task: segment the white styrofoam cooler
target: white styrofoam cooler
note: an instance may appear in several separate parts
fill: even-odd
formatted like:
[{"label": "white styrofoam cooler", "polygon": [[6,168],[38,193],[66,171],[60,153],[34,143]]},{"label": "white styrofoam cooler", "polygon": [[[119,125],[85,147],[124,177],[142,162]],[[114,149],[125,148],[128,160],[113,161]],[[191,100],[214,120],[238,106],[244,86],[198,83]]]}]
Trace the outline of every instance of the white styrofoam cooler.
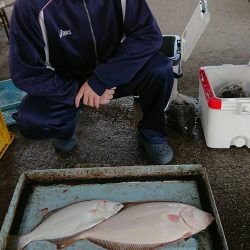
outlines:
[{"label": "white styrofoam cooler", "polygon": [[245,145],[250,149],[250,97],[240,98],[217,98],[216,93],[222,88],[233,82],[243,82],[247,87],[248,96],[250,96],[250,65],[223,65],[221,66],[213,66],[203,67],[200,69],[199,86],[199,105],[201,120],[207,146],[213,148],[230,148],[230,146],[234,146],[241,147]]}]

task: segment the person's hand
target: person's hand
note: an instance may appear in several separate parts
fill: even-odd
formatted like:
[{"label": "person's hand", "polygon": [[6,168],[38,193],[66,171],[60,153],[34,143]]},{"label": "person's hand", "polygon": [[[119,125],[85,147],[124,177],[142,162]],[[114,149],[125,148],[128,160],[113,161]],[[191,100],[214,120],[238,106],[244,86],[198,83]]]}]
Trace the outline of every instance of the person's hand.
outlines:
[{"label": "person's hand", "polygon": [[105,105],[110,103],[110,102],[113,98],[113,96],[115,92],[116,87],[115,87],[111,89],[106,89],[106,90],[100,98],[100,105]]},{"label": "person's hand", "polygon": [[88,82],[85,82],[78,92],[75,98],[75,104],[76,108],[78,108],[80,104],[81,99],[83,98],[83,104],[89,106],[99,108],[100,104],[100,99],[101,97],[93,91],[91,87],[89,86]]},{"label": "person's hand", "polygon": [[100,105],[104,105],[109,104],[112,99],[115,92],[116,87],[115,87],[111,89],[106,89],[106,90],[101,97],[95,93],[89,85],[88,82],[85,82],[78,92],[76,97],[75,100],[75,104],[76,108],[78,108],[80,104],[81,99],[83,98],[83,104],[89,106],[99,108]]}]

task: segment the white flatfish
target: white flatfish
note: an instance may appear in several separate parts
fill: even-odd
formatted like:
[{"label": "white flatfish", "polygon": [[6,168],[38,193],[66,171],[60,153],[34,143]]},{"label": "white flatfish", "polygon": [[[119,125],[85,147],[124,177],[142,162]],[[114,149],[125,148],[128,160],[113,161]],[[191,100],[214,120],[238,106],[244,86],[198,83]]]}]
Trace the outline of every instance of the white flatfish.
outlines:
[{"label": "white flatfish", "polygon": [[10,242],[8,249],[23,249],[29,242],[37,240],[52,240],[52,241],[60,239],[72,237],[82,232],[91,228],[101,222],[109,218],[117,213],[124,207],[121,203],[105,200],[93,200],[89,201],[85,201],[70,205],[57,211],[44,220],[44,221],[31,232],[28,234],[21,236]]},{"label": "white flatfish", "polygon": [[132,206],[122,211],[113,217],[101,223],[95,227],[77,236],[70,240],[58,244],[58,248],[64,248],[78,240],[87,239],[90,241],[107,249],[121,250],[130,249],[154,249],[177,241],[183,239],[188,238],[206,228],[213,220],[213,216],[195,207],[183,203],[167,202],[151,202]]}]

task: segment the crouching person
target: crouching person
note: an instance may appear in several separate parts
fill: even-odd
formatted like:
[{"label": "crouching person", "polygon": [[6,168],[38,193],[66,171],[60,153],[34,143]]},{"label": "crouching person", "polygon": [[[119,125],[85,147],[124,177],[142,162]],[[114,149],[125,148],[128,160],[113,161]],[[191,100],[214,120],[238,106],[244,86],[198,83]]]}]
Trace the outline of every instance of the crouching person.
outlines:
[{"label": "crouching person", "polygon": [[114,0],[110,1],[74,0],[65,1],[61,0],[37,0],[31,1],[17,0],[12,14],[10,32],[10,71],[12,79],[15,85],[27,93],[20,106],[18,112],[14,116],[24,136],[34,139],[43,139],[52,138],[52,143],[56,149],[65,152],[73,150],[77,143],[75,129],[78,110],[84,105],[97,108],[103,105],[107,105],[112,99],[132,95],[139,95],[143,116],[138,125],[138,132],[139,142],[145,149],[150,160],[156,164],[168,164],[174,155],[166,140],[164,110],[169,100],[173,83],[172,61],[159,52],[162,44],[162,36],[158,26],[145,0]]}]

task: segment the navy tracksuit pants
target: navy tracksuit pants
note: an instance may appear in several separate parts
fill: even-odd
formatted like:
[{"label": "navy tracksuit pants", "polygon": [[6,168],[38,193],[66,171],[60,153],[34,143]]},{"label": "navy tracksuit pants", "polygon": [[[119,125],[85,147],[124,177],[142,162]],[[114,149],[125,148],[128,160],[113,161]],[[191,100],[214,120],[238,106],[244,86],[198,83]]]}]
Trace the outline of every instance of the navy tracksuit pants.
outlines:
[{"label": "navy tracksuit pants", "polygon": [[[129,83],[118,87],[115,91],[114,99],[127,96],[134,96],[139,95],[139,100],[143,114],[143,117],[139,124],[139,127],[155,130],[165,135],[165,123],[164,110],[169,100],[173,84],[173,75],[172,60],[167,59],[163,54],[159,53],[150,59],[147,63]],[[33,96],[27,95],[23,100],[19,107],[18,113],[14,115],[14,116],[24,136],[34,139],[56,138],[65,139],[69,138],[73,133],[75,129],[75,119],[78,108],[69,105],[58,103],[44,97]]]}]

